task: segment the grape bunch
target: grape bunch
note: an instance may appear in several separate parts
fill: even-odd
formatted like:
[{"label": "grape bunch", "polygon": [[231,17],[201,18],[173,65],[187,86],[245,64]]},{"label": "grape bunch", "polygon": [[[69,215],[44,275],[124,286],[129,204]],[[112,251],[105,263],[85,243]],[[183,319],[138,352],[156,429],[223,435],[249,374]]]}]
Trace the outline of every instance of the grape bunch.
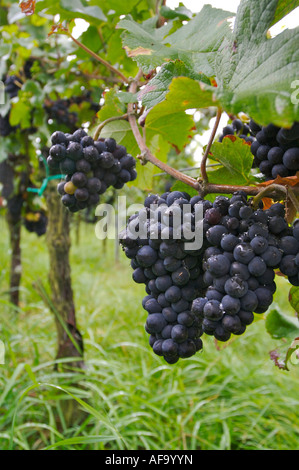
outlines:
[{"label": "grape bunch", "polygon": [[91,111],[98,112],[100,108],[99,104],[95,102],[92,98],[92,93],[87,90],[79,96],[75,96],[68,98],[61,98],[56,100],[52,100],[47,97],[43,105],[44,109],[48,116],[48,118],[54,120],[58,124],[64,125],[68,128],[69,132],[75,131],[78,126],[79,117],[77,112],[71,110],[72,106],[75,105],[75,109],[79,107],[83,104],[85,110],[88,106]]},{"label": "grape bunch", "polygon": [[279,267],[280,272],[285,275],[290,283],[294,286],[299,286],[299,219],[296,219],[291,227],[288,228],[288,232],[279,240],[279,248],[282,253],[282,258]]},{"label": "grape bunch", "polygon": [[[155,354],[164,357],[165,361],[171,364],[175,363],[181,358],[186,358],[193,355],[202,348],[202,336],[201,319],[191,312],[192,301],[201,293],[202,280],[201,259],[203,248],[196,250],[187,250],[185,244],[184,226],[189,223],[194,228],[194,206],[202,199],[199,197],[191,198],[187,193],[175,191],[165,193],[160,196],[156,195],[149,195],[145,200],[143,209],[129,218],[127,227],[120,235],[120,242],[126,256],[130,259],[133,272],[132,277],[136,283],[145,284],[146,294],[142,302],[142,306],[148,313],[145,329],[149,336],[149,343]],[[186,220],[184,212],[184,206],[189,208],[190,220]],[[136,237],[136,228],[139,229],[140,236]],[[180,233],[180,238],[175,238],[174,233]]]},{"label": "grape bunch", "polygon": [[[275,275],[277,270],[287,277],[292,285],[299,286],[299,219],[290,227],[285,218],[285,206],[277,202],[268,209],[254,208],[252,199],[248,199],[246,193],[239,191],[230,198],[220,195],[216,197],[213,203],[198,196],[190,198],[187,193],[175,191],[157,195],[150,195],[145,200],[143,209],[130,217],[126,228],[120,235],[120,242],[127,258],[131,259],[132,275],[134,282],[145,284],[147,293],[142,302],[142,306],[148,313],[145,329],[149,335],[149,342],[155,354],[162,356],[168,363],[175,363],[181,358],[192,356],[202,348],[202,333],[213,336],[220,341],[228,341],[232,334],[241,336],[254,319],[254,313],[259,314],[266,312],[273,301],[273,296],[276,291]],[[185,247],[184,227],[189,224],[192,231],[203,230],[203,244],[200,248],[192,250]],[[195,217],[197,206],[202,206],[203,220],[201,226]],[[172,221],[179,215],[180,225],[175,227]]]},{"label": "grape bunch", "polygon": [[192,310],[195,315],[201,316],[203,332],[209,335],[213,335],[218,341],[227,341],[232,334],[241,335],[254,320],[254,313],[260,314],[266,312],[273,301],[273,295],[276,291],[275,276],[275,270],[279,270],[288,277],[291,284],[299,285],[298,271],[299,261],[299,224],[290,227],[285,219],[285,209],[283,204],[276,203],[266,210],[261,209],[253,210],[245,194],[240,192],[229,198],[221,197],[221,209],[214,206],[219,204],[217,198],[211,210],[206,212],[204,218],[206,225],[206,237],[210,244],[203,257],[204,281],[206,288],[205,295],[194,300]]},{"label": "grape bunch", "polygon": [[72,212],[76,212],[97,204],[100,200],[100,196],[112,185],[115,189],[120,189],[127,183],[136,179],[137,175],[135,167],[135,159],[129,154],[124,146],[118,145],[113,138],[99,139],[96,141],[91,137],[82,129],[78,129],[72,134],[64,133],[60,131],[54,132],[51,137],[51,145],[47,159],[47,163],[51,171],[57,174],[61,173],[66,175],[65,180],[58,184],[58,192],[61,196],[62,203]]},{"label": "grape bunch", "polygon": [[47,230],[48,220],[48,218],[46,214],[42,211],[37,211],[33,212],[27,212],[24,218],[24,225],[27,231],[31,233],[36,233],[39,237],[45,234]]},{"label": "grape bunch", "polygon": [[276,179],[278,176],[283,177],[294,176],[299,169],[299,122],[295,122],[292,127],[288,129],[279,127],[272,124],[263,127],[251,120],[249,125],[252,133],[255,135],[255,140],[251,146],[251,151],[254,157],[253,166],[258,167],[260,171],[266,178],[266,180]]},{"label": "grape bunch", "polygon": [[225,137],[228,136],[235,136],[239,137],[245,141],[251,143],[255,140],[249,125],[243,122],[239,119],[233,119],[231,123],[224,127],[220,136],[219,137],[218,142],[222,142]]},{"label": "grape bunch", "polygon": [[[21,82],[21,81],[17,76],[13,75],[14,76],[9,76],[5,78],[4,82],[5,88],[5,92],[9,97],[11,99],[18,95],[18,91],[20,90]],[[9,119],[10,113],[9,111],[5,116],[0,116],[0,134],[3,138],[8,136],[16,130],[16,126],[11,126]]]},{"label": "grape bunch", "polygon": [[15,75],[10,75],[12,76],[8,76],[5,81],[5,91],[8,95],[10,99],[11,99],[17,96],[20,89],[23,83],[21,79]]},{"label": "grape bunch", "polygon": [[78,114],[75,112],[69,110],[70,104],[70,100],[64,99],[59,99],[54,101],[47,99],[43,105],[44,108],[48,116],[48,118],[54,120],[56,123],[65,125],[70,129],[75,129],[78,119]]},{"label": "grape bunch", "polygon": [[11,126],[9,119],[9,113],[4,116],[1,116],[0,114],[0,134],[2,137],[6,137],[8,136],[15,131],[16,127],[15,126]]}]

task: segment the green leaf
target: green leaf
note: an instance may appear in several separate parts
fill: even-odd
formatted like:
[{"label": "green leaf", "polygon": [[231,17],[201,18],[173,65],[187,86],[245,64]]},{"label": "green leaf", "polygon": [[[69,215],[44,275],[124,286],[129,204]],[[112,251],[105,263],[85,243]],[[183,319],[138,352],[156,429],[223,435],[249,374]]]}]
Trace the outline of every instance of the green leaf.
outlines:
[{"label": "green leaf", "polygon": [[131,103],[135,103],[138,99],[138,98],[137,94],[134,94],[129,92],[125,92],[119,91],[117,96],[121,103],[126,104]]},{"label": "green leaf", "polygon": [[33,105],[40,106],[43,98],[43,91],[41,88],[39,83],[35,81],[31,80],[27,80],[24,85],[23,85],[21,94],[26,93],[30,93],[32,97],[30,101]]},{"label": "green leaf", "polygon": [[203,74],[199,74],[195,73],[191,70],[180,60],[175,60],[177,61],[172,61],[163,65],[161,69],[158,73],[138,94],[138,99],[142,101],[143,105],[150,108],[163,101],[165,97],[169,90],[169,86],[174,78],[182,76],[188,77],[195,80],[203,81],[209,85],[209,81]]},{"label": "green leaf", "polygon": [[139,0],[126,0],[125,2],[122,0],[109,0],[109,2],[106,0],[94,0],[93,2],[89,2],[100,6],[106,13],[111,15],[111,10],[114,15],[125,15],[131,13],[137,6],[142,9],[148,9],[148,2]]},{"label": "green leaf", "polygon": [[185,112],[187,109],[204,108],[215,104],[213,94],[211,90],[205,90],[203,84],[187,77],[178,77],[173,80],[170,86],[165,100],[155,106],[149,113],[146,119],[146,132],[149,130],[163,136],[163,138],[175,146],[180,150],[188,143],[195,127],[193,117]]},{"label": "green leaf", "polygon": [[205,83],[186,77],[178,77],[173,79],[169,88],[169,93],[167,94],[166,101],[171,102],[177,109],[186,110],[192,109],[207,108],[211,106],[217,106],[218,103],[215,97],[215,87],[207,86]]},{"label": "green leaf", "polygon": [[289,296],[289,300],[290,304],[298,314],[299,312],[299,287],[294,286],[290,289]]},{"label": "green leaf", "polygon": [[100,136],[104,138],[112,137],[116,140],[118,144],[124,145],[127,149],[128,153],[132,154],[135,158],[139,151],[138,146],[134,138],[130,125],[127,121],[121,120],[117,120],[119,121],[114,121],[107,124],[102,130]]},{"label": "green leaf", "polygon": [[153,108],[153,110],[148,115],[146,119],[146,132],[150,131],[156,134],[160,134],[166,140],[177,147],[180,150],[186,145],[191,135],[194,124],[193,118],[181,110],[177,110],[173,104],[166,101],[164,101]]},{"label": "green leaf", "polygon": [[65,9],[65,10],[80,14],[80,17],[86,19],[87,21],[89,20],[93,21],[95,20],[100,22],[104,21],[108,20],[107,19],[102,10],[97,6],[84,6],[82,2],[79,0],[60,0],[61,7]]},{"label": "green leaf", "polygon": [[275,339],[288,338],[294,339],[295,337],[299,336],[299,322],[294,318],[285,315],[278,311],[279,310],[274,309],[267,314],[266,321],[266,328],[269,334]]},{"label": "green leaf", "polygon": [[[237,137],[233,142],[230,138],[226,138],[221,142],[213,142],[210,152],[210,158],[221,163],[226,170],[226,173],[223,173],[223,181],[218,181],[219,183],[228,184],[249,184],[252,178],[251,173],[253,158],[249,145],[245,143],[243,139]],[[216,175],[218,178],[220,170],[221,169],[210,172],[211,177],[217,182]]]},{"label": "green leaf", "polygon": [[161,6],[160,11],[161,16],[162,16],[167,19],[173,19],[177,18],[183,20],[188,20],[192,18],[194,14],[181,3],[180,4],[177,8],[173,9],[169,8],[168,6]]},{"label": "green leaf", "polygon": [[44,10],[50,14],[59,14],[61,21],[65,20],[69,21],[75,18],[80,18],[84,19],[90,23],[95,24],[102,24],[103,21],[107,21],[107,19],[103,12],[99,6],[89,6],[85,1],[84,4],[79,0],[55,0],[49,4],[48,0],[41,0],[43,1],[37,2],[35,10],[37,13]]},{"label": "green leaf", "polygon": [[184,25],[175,32],[170,34],[172,26],[171,19],[167,24],[160,28],[156,29],[156,18],[151,19],[141,24],[135,22],[132,18],[128,17],[122,20],[118,23],[118,28],[126,30],[122,35],[124,48],[127,50],[128,56],[137,61],[138,65],[147,73],[151,70],[170,60],[180,59],[192,70],[197,73],[203,73],[208,76],[213,76],[215,73],[214,61],[216,56],[216,52],[222,43],[225,37],[231,32],[227,19],[234,16],[233,13],[218,9],[213,8],[209,5],[204,5],[201,11],[186,25]]},{"label": "green leaf", "polygon": [[123,29],[126,31],[122,35],[122,39],[123,45],[126,50],[129,57],[137,61],[139,67],[143,68],[144,72],[146,73],[165,62],[168,58],[168,49],[162,42],[164,37],[169,33],[172,26],[171,21],[160,28],[156,29],[157,18],[152,18],[140,24],[136,22],[129,16],[127,18],[120,21],[117,26],[119,29]]},{"label": "green leaf", "polygon": [[120,100],[117,92],[113,89],[112,89],[108,91],[110,92],[105,93],[105,102],[100,111],[99,111],[97,115],[100,121],[104,121],[109,118],[115,116],[121,116],[126,113],[126,107],[124,103]]},{"label": "green leaf", "polygon": [[0,54],[1,60],[5,58],[8,58],[11,53],[12,49],[12,45],[10,44],[4,43],[2,40],[0,43]]},{"label": "green leaf", "polygon": [[22,129],[29,128],[31,125],[31,110],[29,105],[28,107],[28,104],[21,100],[20,100],[16,103],[12,103],[12,105],[10,115],[10,123],[13,127],[14,126],[20,125]]},{"label": "green leaf", "polygon": [[25,14],[22,11],[18,4],[15,3],[10,6],[7,17],[8,23],[11,24],[21,19],[25,18]]},{"label": "green leaf", "polygon": [[258,2],[253,2],[249,0],[242,0],[237,13],[234,31],[230,39],[225,38],[216,58],[217,95],[225,111],[234,115],[244,112],[262,125],[273,123],[279,126],[290,126],[295,121],[299,119],[299,101],[292,99],[293,90],[292,85],[298,77],[299,56],[298,54],[299,28],[284,31],[274,38],[269,38],[267,33],[275,17],[275,12],[278,5],[278,0],[262,0]]},{"label": "green leaf", "polygon": [[209,182],[213,184],[219,184],[244,185],[248,182],[247,181],[240,173],[232,173],[229,169],[224,167],[220,167],[220,168],[212,170],[207,172],[208,176]]},{"label": "green leaf", "polygon": [[7,19],[8,13],[6,9],[5,8],[1,8],[3,9],[0,9],[0,26],[6,25],[7,23]]},{"label": "green leaf", "polygon": [[276,23],[292,11],[299,6],[299,1],[297,0],[279,0],[278,3],[275,13],[275,16],[272,25]]},{"label": "green leaf", "polygon": [[288,349],[286,354],[285,361],[285,366],[286,370],[290,370],[288,368],[288,362],[290,362],[294,365],[298,365],[299,361],[298,359],[298,355],[297,351],[299,350],[299,338],[295,338],[294,340]]}]

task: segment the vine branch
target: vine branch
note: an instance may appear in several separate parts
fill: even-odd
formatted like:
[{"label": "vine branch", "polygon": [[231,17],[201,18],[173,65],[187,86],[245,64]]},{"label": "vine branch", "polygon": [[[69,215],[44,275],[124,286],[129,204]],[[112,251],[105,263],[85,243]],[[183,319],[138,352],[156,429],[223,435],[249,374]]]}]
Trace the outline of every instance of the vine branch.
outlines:
[{"label": "vine branch", "polygon": [[[299,190],[298,188],[291,189],[290,187],[277,184],[274,183],[261,190],[254,199],[253,203],[256,208],[260,200],[261,200],[265,197],[270,197],[273,199],[278,198],[280,194],[286,199],[288,198],[294,206],[297,212],[299,212],[299,204],[297,199]],[[297,193],[297,198],[295,194],[295,193]]]},{"label": "vine branch", "polygon": [[[144,161],[148,161],[158,167],[163,171],[178,180],[181,181],[197,190],[198,190],[200,186],[196,179],[188,176],[162,162],[153,155],[147,146],[145,141],[139,130],[134,109],[134,104],[129,102],[128,107],[128,118],[133,134],[141,152],[141,157]],[[139,71],[135,78],[131,83],[129,91],[134,94],[137,92],[138,83],[143,74],[142,70]]]},{"label": "vine branch", "polygon": [[208,177],[206,169],[206,165],[209,153],[216,134],[220,121],[222,113],[222,112],[221,108],[218,108],[215,123],[213,127],[211,135],[204,154],[202,159],[201,166],[201,176],[204,183],[208,183]]},{"label": "vine branch", "polygon": [[96,140],[99,138],[101,131],[108,123],[119,120],[128,120],[129,115],[127,112],[126,114],[119,116],[113,116],[100,123],[96,129],[95,133],[94,134],[94,140]]},{"label": "vine branch", "polygon": [[59,30],[66,34],[70,39],[82,49],[112,72],[118,76],[123,83],[127,85],[129,81],[118,69],[113,66],[108,62],[90,49],[78,40],[70,33],[68,29],[59,24],[52,27],[52,31],[48,34],[50,35],[59,33]]},{"label": "vine branch", "polygon": [[68,35],[77,45],[103,65],[115,74],[118,75],[121,80],[124,84],[128,84],[128,79],[117,69],[108,62],[90,49],[75,38],[73,37],[71,33],[67,32]]},{"label": "vine branch", "polygon": [[[245,193],[249,196],[255,196],[255,204],[259,202],[262,198],[267,197],[275,200],[279,200],[283,196],[290,195],[290,192],[292,192],[292,200],[299,196],[299,187],[293,187],[290,191],[290,188],[282,185],[276,184],[269,185],[267,188],[262,188],[258,186],[251,186],[229,185],[213,184],[209,183],[205,186],[203,191],[204,195],[209,194],[214,194],[218,193],[227,194],[232,194],[239,191],[243,191]],[[296,202],[297,207],[299,202]]]}]

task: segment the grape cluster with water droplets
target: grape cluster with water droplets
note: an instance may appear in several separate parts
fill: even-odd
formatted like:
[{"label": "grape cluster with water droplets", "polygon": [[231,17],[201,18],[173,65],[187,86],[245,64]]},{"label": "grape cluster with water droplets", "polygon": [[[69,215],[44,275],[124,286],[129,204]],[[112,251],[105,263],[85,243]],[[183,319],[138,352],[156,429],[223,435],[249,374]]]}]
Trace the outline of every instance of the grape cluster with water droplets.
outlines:
[{"label": "grape cluster with water droplets", "polygon": [[[244,192],[240,191],[229,197],[217,195],[213,203],[198,196],[192,197],[183,192],[173,191],[159,195],[151,195],[146,198],[143,209],[130,217],[126,228],[120,235],[120,242],[133,270],[133,281],[145,284],[147,294],[141,304],[148,314],[144,328],[149,335],[149,342],[155,354],[162,356],[168,363],[175,363],[181,358],[190,357],[202,349],[202,337],[203,333],[224,342],[228,341],[232,335],[242,335],[254,319],[254,313],[259,314],[266,312],[272,303],[276,287],[275,280],[276,270],[284,274],[292,285],[299,286],[299,219],[290,227],[285,218],[285,206],[277,202],[265,211],[262,207],[255,208]],[[192,231],[203,230],[203,243],[201,248],[191,250],[186,248],[183,230],[187,223]],[[196,221],[195,212],[198,205],[202,205],[203,221]],[[175,229],[171,221],[179,213],[181,225]],[[144,229],[142,237],[136,237],[136,229]]]}]

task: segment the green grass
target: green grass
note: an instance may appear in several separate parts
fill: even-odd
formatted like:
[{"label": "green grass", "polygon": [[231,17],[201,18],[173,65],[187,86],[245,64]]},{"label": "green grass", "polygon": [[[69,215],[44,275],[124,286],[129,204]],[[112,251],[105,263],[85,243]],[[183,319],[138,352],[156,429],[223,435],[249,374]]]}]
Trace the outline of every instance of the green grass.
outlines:
[{"label": "green grass", "polygon": [[[211,337],[204,337],[204,349],[202,353],[171,366],[152,353],[144,327],[146,312],[140,307],[145,288],[132,283],[129,263],[121,252],[119,263],[114,263],[114,242],[108,242],[106,252],[102,243],[95,238],[93,225],[82,225],[80,244],[72,243],[72,274],[79,330],[84,336],[86,370],[70,372],[56,372],[54,367],[56,351],[56,334],[53,317],[31,285],[40,278],[47,287],[48,258],[44,239],[24,232],[22,245],[23,256],[22,304],[19,311],[15,311],[7,300],[9,264],[9,252],[5,224],[0,220],[1,237],[0,300],[0,339],[5,343],[6,351],[5,364],[0,366],[0,449],[29,450],[51,449],[64,450],[99,450],[103,449],[230,450],[294,450],[298,448],[299,416],[297,412],[299,380],[298,370],[294,367],[288,372],[277,369],[269,359],[269,351],[276,348],[276,342],[267,334],[263,318],[250,326],[245,335],[237,338],[229,345],[218,350]],[[287,306],[288,284],[280,279],[275,301],[288,313],[293,312]],[[69,424],[68,413],[75,412],[77,407],[78,419]]]}]

